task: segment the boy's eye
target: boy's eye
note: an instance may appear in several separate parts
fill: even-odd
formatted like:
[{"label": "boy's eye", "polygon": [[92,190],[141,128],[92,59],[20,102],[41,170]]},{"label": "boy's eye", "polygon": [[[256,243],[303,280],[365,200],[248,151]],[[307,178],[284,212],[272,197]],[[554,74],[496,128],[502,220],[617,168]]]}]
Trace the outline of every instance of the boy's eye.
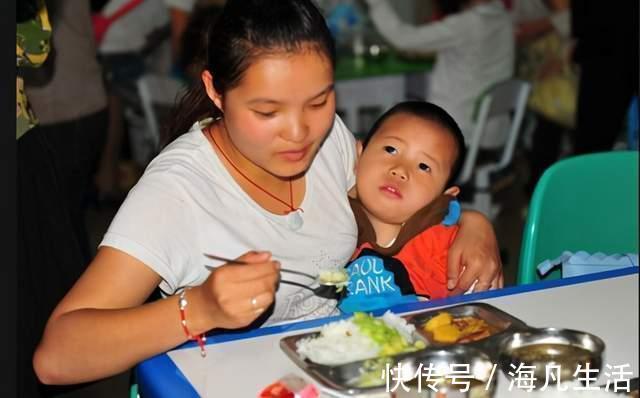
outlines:
[{"label": "boy's eye", "polygon": [[397,153],[397,149],[396,148],[392,146],[387,145],[383,147],[385,151],[386,152],[390,154],[395,154]]},{"label": "boy's eye", "polygon": [[419,169],[423,171],[429,171],[431,170],[429,166],[428,165],[424,163],[420,163],[419,165]]}]

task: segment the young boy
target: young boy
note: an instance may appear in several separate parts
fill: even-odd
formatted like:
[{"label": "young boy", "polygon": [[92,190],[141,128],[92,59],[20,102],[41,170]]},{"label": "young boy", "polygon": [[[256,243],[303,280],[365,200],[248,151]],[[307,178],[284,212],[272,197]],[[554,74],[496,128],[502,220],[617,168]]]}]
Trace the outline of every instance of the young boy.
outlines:
[{"label": "young boy", "polygon": [[428,102],[410,101],[397,104],[378,119],[359,148],[360,156],[356,170],[356,185],[350,194],[350,202],[359,227],[358,246],[347,269],[350,276],[346,297],[340,302],[340,308],[345,312],[386,307],[404,302],[417,301],[416,295],[432,298],[447,297],[447,261],[448,249],[458,229],[456,225],[460,210],[455,198],[460,189],[453,184],[463,163],[465,152],[464,138],[458,125],[448,113],[438,106]]}]

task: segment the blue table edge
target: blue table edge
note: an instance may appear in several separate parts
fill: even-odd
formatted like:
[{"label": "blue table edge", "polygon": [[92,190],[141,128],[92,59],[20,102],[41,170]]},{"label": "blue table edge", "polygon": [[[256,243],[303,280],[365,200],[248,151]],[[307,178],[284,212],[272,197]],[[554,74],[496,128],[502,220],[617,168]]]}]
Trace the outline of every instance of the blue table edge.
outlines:
[{"label": "blue table edge", "polygon": [[[389,310],[395,313],[405,313],[425,309],[512,295],[559,287],[572,285],[625,276],[638,273],[638,266],[624,268],[562,279],[538,282],[530,284],[506,287],[501,289],[474,293],[430,301],[404,304],[371,312],[377,316]],[[166,353],[162,353],[146,360],[137,365],[135,369],[135,374],[141,397],[177,396],[189,398],[200,397],[188,380]],[[207,337],[207,345],[263,336],[298,330],[318,327],[330,322],[340,319],[348,318],[350,314],[265,327],[243,332],[210,333]],[[175,348],[180,349],[197,347],[196,342],[188,342]],[[162,377],[172,374],[178,377]]]}]

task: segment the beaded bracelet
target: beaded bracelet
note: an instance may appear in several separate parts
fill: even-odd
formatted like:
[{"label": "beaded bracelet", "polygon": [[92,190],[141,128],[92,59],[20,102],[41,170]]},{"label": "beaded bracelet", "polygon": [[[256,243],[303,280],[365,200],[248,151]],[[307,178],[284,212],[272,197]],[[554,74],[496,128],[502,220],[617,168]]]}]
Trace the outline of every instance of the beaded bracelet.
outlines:
[{"label": "beaded bracelet", "polygon": [[186,288],[180,293],[178,303],[180,312],[181,324],[185,333],[189,340],[193,341],[197,341],[200,348],[202,357],[206,357],[205,344],[206,338],[204,333],[194,337],[187,327],[187,323],[185,314],[185,310],[188,304],[186,297],[186,293],[187,289]]}]

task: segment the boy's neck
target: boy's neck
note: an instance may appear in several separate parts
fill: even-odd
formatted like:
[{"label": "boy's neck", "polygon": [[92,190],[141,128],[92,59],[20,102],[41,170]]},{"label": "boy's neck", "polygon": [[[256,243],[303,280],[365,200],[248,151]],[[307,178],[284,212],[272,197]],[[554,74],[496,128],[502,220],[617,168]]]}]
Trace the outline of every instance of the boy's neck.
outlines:
[{"label": "boy's neck", "polygon": [[381,247],[389,247],[393,244],[399,233],[403,225],[404,224],[393,224],[384,222],[380,220],[370,213],[368,210],[364,209],[367,216],[374,230],[376,238],[376,244]]}]

